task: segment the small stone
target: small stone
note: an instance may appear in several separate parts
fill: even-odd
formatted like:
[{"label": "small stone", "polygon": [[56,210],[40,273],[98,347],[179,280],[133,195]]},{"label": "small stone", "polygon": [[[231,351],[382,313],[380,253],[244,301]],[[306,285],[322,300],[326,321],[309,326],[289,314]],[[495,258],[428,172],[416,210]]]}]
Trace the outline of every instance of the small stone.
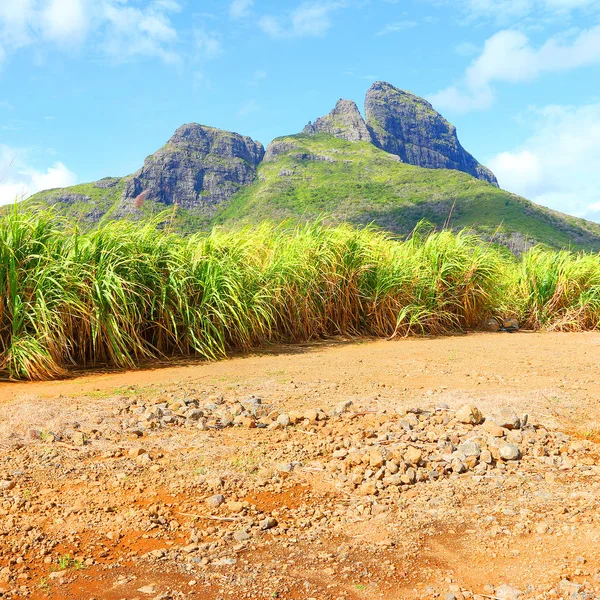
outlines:
[{"label": "small stone", "polygon": [[227,509],[232,513],[241,513],[244,508],[244,503],[239,501],[231,501],[226,504]]},{"label": "small stone", "polygon": [[357,491],[358,495],[363,496],[375,495],[377,493],[377,489],[375,481],[372,480],[365,482],[361,485]]},{"label": "small stone", "polygon": [[353,404],[353,400],[347,400],[338,404],[334,409],[334,414],[336,415],[340,415],[344,413],[349,411]]},{"label": "small stone", "polygon": [[240,531],[236,531],[233,535],[234,539],[238,542],[243,542],[247,541],[251,539],[251,535],[247,532],[245,530],[241,530]]},{"label": "small stone", "polygon": [[422,452],[420,449],[410,446],[404,454],[404,460],[409,464],[414,465],[418,464],[422,457]]},{"label": "small stone", "polygon": [[304,418],[311,422],[312,423],[317,421],[318,417],[318,411],[315,409],[308,409],[304,414]]},{"label": "small stone", "polygon": [[505,432],[503,428],[493,421],[487,418],[482,427],[489,434],[493,437],[499,438],[504,436]]},{"label": "small stone", "polygon": [[513,587],[506,584],[504,584],[496,588],[495,595],[498,600],[517,600],[521,596],[522,592],[516,588]]},{"label": "small stone", "polygon": [[303,413],[297,410],[293,410],[288,413],[288,414],[290,421],[291,424],[294,425],[298,423],[303,420],[304,417]]},{"label": "small stone", "polygon": [[86,440],[85,435],[81,432],[75,432],[72,437],[73,445],[80,447],[84,446],[86,444]]},{"label": "small stone", "polygon": [[473,441],[467,441],[458,447],[459,451],[463,453],[467,457],[479,457],[481,454],[481,449],[478,443]]},{"label": "small stone", "polygon": [[369,452],[369,465],[374,468],[378,468],[382,466],[384,462],[383,456],[380,450],[374,449]]},{"label": "small stone", "polygon": [[189,409],[185,414],[185,416],[188,420],[193,421],[197,421],[204,416],[204,412],[202,410],[198,409]]},{"label": "small stone", "polygon": [[461,423],[477,425],[483,420],[483,416],[480,410],[474,406],[468,404],[461,407],[456,413],[456,419]]},{"label": "small stone", "polygon": [[291,421],[289,415],[284,413],[285,414],[280,414],[277,418],[277,423],[283,427],[285,427],[289,426]]},{"label": "small stone", "polygon": [[260,522],[259,526],[261,530],[268,530],[273,528],[277,526],[278,525],[278,521],[273,517],[268,517],[266,518]]},{"label": "small stone", "polygon": [[485,463],[486,464],[491,464],[493,460],[492,453],[488,450],[483,450],[481,453],[479,459],[480,457],[481,462]]},{"label": "small stone", "polygon": [[511,460],[518,460],[520,456],[520,452],[518,446],[514,444],[503,444],[499,449],[499,453],[501,458],[506,461]]},{"label": "small stone", "polygon": [[137,589],[138,592],[149,595],[157,593],[155,587],[151,585],[147,585]]},{"label": "small stone", "polygon": [[221,506],[225,501],[224,495],[220,494],[215,494],[207,499],[206,502],[207,505],[213,508],[217,508]]},{"label": "small stone", "polygon": [[131,448],[128,453],[129,458],[136,458],[144,454],[147,454],[147,451],[144,449],[139,447],[137,448]]},{"label": "small stone", "polygon": [[511,430],[514,429],[519,429],[521,426],[521,420],[511,409],[505,408],[500,410],[497,414],[493,416],[491,420],[497,424],[500,427]]},{"label": "small stone", "polygon": [[559,587],[562,592],[570,595],[573,594],[577,594],[581,589],[583,587],[575,582],[572,582],[566,579],[562,579],[559,584]]}]

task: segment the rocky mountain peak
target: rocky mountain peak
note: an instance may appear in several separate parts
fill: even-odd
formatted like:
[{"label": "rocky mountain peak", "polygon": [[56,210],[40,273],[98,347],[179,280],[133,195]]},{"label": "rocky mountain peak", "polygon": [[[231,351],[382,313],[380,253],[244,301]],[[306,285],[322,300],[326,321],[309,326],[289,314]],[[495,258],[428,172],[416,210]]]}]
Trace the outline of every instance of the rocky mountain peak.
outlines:
[{"label": "rocky mountain peak", "polygon": [[314,135],[318,133],[325,133],[349,141],[364,141],[371,142],[371,135],[368,130],[365,122],[355,102],[348,100],[340,99],[333,110],[326,116],[318,118],[314,123],[309,122],[304,129],[302,133],[308,135]]},{"label": "rocky mountain peak", "polygon": [[375,82],[367,93],[365,104],[366,122],[374,144],[387,152],[398,155],[404,162],[426,168],[444,168],[464,171],[479,179],[487,181],[497,186],[497,181],[493,173],[481,164],[463,148],[458,139],[455,127],[433,108],[431,104],[422,98],[403,90],[397,88],[386,82]]},{"label": "rocky mountain peak", "polygon": [[262,161],[265,152],[262,145],[248,137],[214,128],[193,123],[181,126],[164,146],[145,160],[144,166],[127,181],[123,194],[122,213],[128,212],[135,205],[148,200],[170,205],[175,204],[202,214],[211,215],[219,204],[229,199],[241,187],[254,181],[258,164]]}]

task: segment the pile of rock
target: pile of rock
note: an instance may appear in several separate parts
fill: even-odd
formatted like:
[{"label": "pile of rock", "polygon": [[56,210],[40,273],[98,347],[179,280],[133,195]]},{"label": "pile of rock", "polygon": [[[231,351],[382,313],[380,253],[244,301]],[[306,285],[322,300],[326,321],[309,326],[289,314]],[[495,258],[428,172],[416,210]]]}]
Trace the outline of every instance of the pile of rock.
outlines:
[{"label": "pile of rock", "polygon": [[417,409],[410,410],[403,416],[392,416],[382,421],[379,430],[371,431],[366,435],[338,436],[332,446],[332,459],[326,467],[338,486],[350,492],[366,496],[406,490],[416,483],[430,481],[471,471],[478,476],[490,471],[506,469],[510,465],[517,465],[526,456],[554,465],[568,464],[570,454],[582,449],[576,443],[569,444],[570,438],[563,434],[549,432],[543,428],[528,424],[528,415],[519,415],[507,409],[485,418],[475,406],[465,405],[454,413],[446,406],[441,406],[432,411]]},{"label": "pile of rock", "polygon": [[260,397],[252,396],[242,401],[226,401],[223,396],[213,396],[204,401],[194,398],[173,399],[169,401],[149,404],[140,399],[128,402],[121,410],[121,428],[142,433],[149,430],[170,426],[194,427],[200,430],[216,430],[232,427],[239,427],[271,429],[282,429],[289,426],[308,425],[326,421],[331,416],[319,408],[312,408],[305,411],[297,411],[281,412],[273,407],[263,403]]}]

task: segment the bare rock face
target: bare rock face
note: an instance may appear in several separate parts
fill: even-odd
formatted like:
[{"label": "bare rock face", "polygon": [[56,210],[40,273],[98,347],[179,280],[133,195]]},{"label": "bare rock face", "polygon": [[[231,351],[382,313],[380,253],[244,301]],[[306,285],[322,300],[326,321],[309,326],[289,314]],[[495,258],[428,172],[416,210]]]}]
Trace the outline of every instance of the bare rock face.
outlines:
[{"label": "bare rock face", "polygon": [[455,127],[445,119],[424,99],[397,88],[386,82],[376,82],[368,91],[365,105],[366,121],[374,144],[387,152],[400,156],[403,162],[425,168],[441,168],[459,170],[497,186],[498,182],[492,172],[480,163],[462,147],[458,140]]},{"label": "bare rock face", "polygon": [[170,205],[174,204],[201,214],[211,215],[219,204],[229,199],[241,187],[254,182],[257,167],[264,155],[263,145],[246,136],[196,124],[187,124],[179,128],[165,146],[146,159],[143,167],[128,180],[123,193],[122,210],[126,212],[147,200]]},{"label": "bare rock face", "polygon": [[318,133],[323,133],[331,135],[335,137],[349,141],[364,141],[371,142],[371,135],[361,114],[357,106],[354,101],[341,99],[337,102],[336,106],[327,116],[321,117],[313,123],[309,122],[304,129],[302,133],[308,135],[314,135]]}]

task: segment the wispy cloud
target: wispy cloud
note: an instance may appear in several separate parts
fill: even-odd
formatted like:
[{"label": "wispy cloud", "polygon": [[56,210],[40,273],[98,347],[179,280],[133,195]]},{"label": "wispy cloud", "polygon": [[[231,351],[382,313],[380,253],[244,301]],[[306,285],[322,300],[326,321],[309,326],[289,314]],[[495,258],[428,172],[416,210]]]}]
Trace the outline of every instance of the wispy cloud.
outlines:
[{"label": "wispy cloud", "polygon": [[249,79],[248,78],[247,85],[253,87],[257,86],[268,77],[268,73],[264,70],[258,70],[255,71]]},{"label": "wispy cloud", "polygon": [[215,35],[203,29],[196,29],[195,34],[195,43],[201,54],[201,57],[206,58],[213,58],[219,55],[223,52],[223,47],[219,38]]},{"label": "wispy cloud", "polygon": [[534,46],[526,35],[516,30],[506,30],[498,32],[487,40],[481,53],[468,68],[459,82],[433,95],[428,99],[436,106],[456,112],[466,112],[473,110],[490,108],[495,99],[495,85],[499,83],[515,83],[531,81],[546,73],[566,71],[600,63],[600,25],[588,29],[579,31],[575,36],[571,33],[553,37],[538,47]]},{"label": "wispy cloud", "polygon": [[237,112],[237,116],[240,118],[244,118],[260,110],[260,107],[255,99],[251,99],[243,104]]},{"label": "wispy cloud", "polygon": [[[520,21],[527,22],[537,27],[541,24],[548,22],[555,22],[569,17],[572,13],[585,11],[590,12],[600,10],[600,3],[596,0],[445,0],[446,3],[457,9],[458,14],[462,14],[462,19],[466,22],[480,21],[491,22],[504,26]],[[431,0],[432,3],[439,4],[440,0]]]},{"label": "wispy cloud", "polygon": [[376,36],[383,36],[408,30],[414,28],[418,26],[418,22],[413,20],[402,20],[388,24],[376,33]]},{"label": "wispy cloud", "polygon": [[288,38],[321,37],[333,26],[332,15],[335,11],[343,7],[343,2],[306,2],[285,16],[265,15],[259,21],[259,25],[263,31],[273,38]]},{"label": "wispy cloud", "polygon": [[38,47],[43,44],[61,49],[67,49],[88,44],[94,54],[101,53],[113,60],[125,61],[141,57],[155,57],[170,63],[178,61],[176,49],[178,34],[171,20],[171,14],[182,10],[177,0],[149,0],[141,3],[124,0],[22,0],[15,2],[0,2],[0,62],[23,47]]},{"label": "wispy cloud", "polygon": [[251,10],[254,4],[254,0],[233,0],[229,7],[229,13],[232,19],[241,19],[246,18],[251,15]]}]

